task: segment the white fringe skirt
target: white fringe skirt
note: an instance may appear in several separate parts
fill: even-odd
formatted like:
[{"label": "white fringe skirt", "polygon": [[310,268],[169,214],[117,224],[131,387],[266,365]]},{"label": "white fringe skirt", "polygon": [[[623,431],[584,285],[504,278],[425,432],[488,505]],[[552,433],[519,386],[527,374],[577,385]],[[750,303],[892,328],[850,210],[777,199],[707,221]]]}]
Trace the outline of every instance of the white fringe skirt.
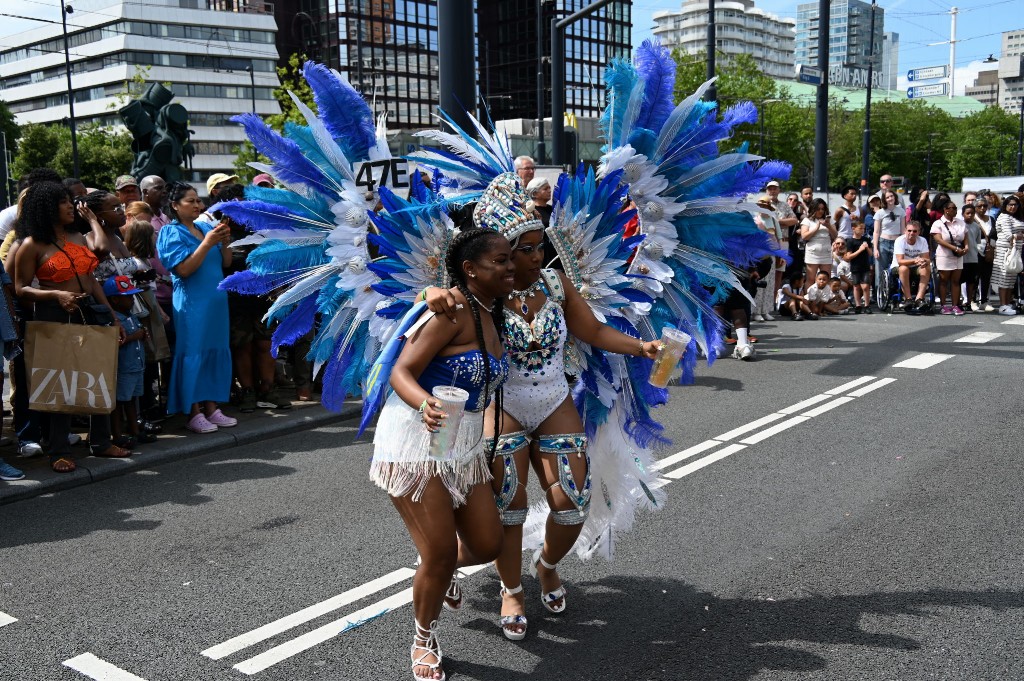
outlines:
[{"label": "white fringe skirt", "polygon": [[493,478],[487,463],[483,433],[483,412],[466,412],[462,419],[451,450],[442,459],[430,455],[431,434],[425,426],[419,411],[409,406],[393,392],[383,407],[375,431],[373,456],[369,474],[372,481],[394,498],[410,495],[413,501],[419,502],[430,479],[437,476],[451,495],[454,509],[464,505],[471,489],[477,485],[490,482]]}]

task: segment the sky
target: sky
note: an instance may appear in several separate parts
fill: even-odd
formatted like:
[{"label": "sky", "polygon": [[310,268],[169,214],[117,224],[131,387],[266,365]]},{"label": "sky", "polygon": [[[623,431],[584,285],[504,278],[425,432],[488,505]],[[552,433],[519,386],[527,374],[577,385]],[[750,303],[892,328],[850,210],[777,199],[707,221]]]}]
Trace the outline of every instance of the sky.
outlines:
[{"label": "sky", "polygon": [[[907,86],[907,70],[949,64],[950,54],[951,4],[940,0],[881,0],[877,5],[885,10],[884,30],[897,32],[900,36],[898,89],[905,90]],[[972,84],[978,71],[990,69],[997,65],[983,65],[982,61],[992,54],[998,59],[1001,46],[1001,32],[1024,28],[1024,0],[998,0],[991,2],[980,0],[964,0],[954,6],[958,7],[954,84],[954,94],[963,95],[965,86]],[[633,41],[636,46],[653,36],[651,30],[655,24],[652,17],[655,11],[679,7],[682,0],[637,0],[633,5]],[[755,0],[755,6],[777,16],[795,18],[798,2],[782,0]]]},{"label": "sky", "polygon": [[[899,88],[904,90],[907,85],[906,73],[909,69],[948,64],[951,20],[949,12],[952,5],[941,0],[884,0],[878,5],[886,10],[884,30],[900,33]],[[1001,32],[1024,28],[1024,0],[997,0],[991,3],[980,0],[965,0],[958,5],[955,86],[955,94],[962,94],[966,86],[972,83],[979,70],[992,68],[981,63],[990,53],[999,56]],[[682,0],[636,0],[633,4],[633,34],[634,46],[652,37],[653,13],[657,10],[681,6]],[[5,2],[1,12],[60,21],[59,0],[22,0],[16,3]],[[0,50],[10,45],[2,39],[12,34],[42,25],[36,22],[0,17]],[[797,2],[784,0],[755,0],[755,6],[782,17],[795,17]]]}]

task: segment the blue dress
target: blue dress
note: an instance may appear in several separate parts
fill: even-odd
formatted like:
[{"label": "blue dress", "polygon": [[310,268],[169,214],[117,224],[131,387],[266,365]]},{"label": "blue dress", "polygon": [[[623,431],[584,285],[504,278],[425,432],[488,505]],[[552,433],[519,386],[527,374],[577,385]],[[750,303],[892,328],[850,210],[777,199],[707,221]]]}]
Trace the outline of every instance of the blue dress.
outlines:
[{"label": "blue dress", "polygon": [[[229,316],[227,294],[217,287],[223,278],[221,246],[208,252],[200,267],[189,277],[180,277],[175,269],[197,249],[201,242],[180,222],[174,221],[161,228],[157,242],[157,252],[164,267],[171,272],[173,291],[173,316],[176,339],[168,393],[168,413],[189,413],[193,403],[205,401],[224,402],[229,400],[232,375],[232,365],[229,344]],[[205,235],[214,228],[206,222],[195,222],[195,226]]]}]

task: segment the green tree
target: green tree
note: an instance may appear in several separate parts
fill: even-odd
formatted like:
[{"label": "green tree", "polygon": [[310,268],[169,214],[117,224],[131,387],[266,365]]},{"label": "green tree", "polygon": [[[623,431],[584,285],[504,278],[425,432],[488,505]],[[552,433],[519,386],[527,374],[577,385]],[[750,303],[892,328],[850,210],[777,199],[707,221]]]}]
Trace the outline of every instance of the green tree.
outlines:
[{"label": "green tree", "polygon": [[1017,138],[1019,121],[1016,115],[994,106],[990,106],[955,121],[953,133],[949,136],[953,147],[948,157],[948,162],[951,187],[959,189],[964,177],[1000,176],[1014,171],[1014,146]]},{"label": "green tree", "polygon": [[[289,56],[288,65],[277,69],[278,76],[281,84],[272,94],[282,108],[280,113],[266,117],[266,124],[279,132],[283,132],[285,123],[290,121],[305,126],[305,119],[288,93],[292,92],[315,113],[317,110],[312,90],[302,75],[302,67],[307,59],[305,55],[296,53]],[[250,142],[246,141],[236,148],[237,155],[233,165],[234,170],[246,184],[255,176],[256,171],[247,164],[252,161],[269,162],[266,158],[258,154]]]},{"label": "green tree", "polygon": [[10,110],[6,103],[0,100],[0,132],[3,132],[5,137],[7,150],[13,155],[17,148],[17,142],[21,135],[21,131],[15,120],[14,114]]},{"label": "green tree", "polygon": [[[132,137],[127,131],[93,125],[87,125],[80,127],[77,134],[80,177],[88,187],[111,189],[117,176],[127,173],[131,167],[134,156],[131,149]],[[50,167],[66,177],[73,176],[74,169],[70,130],[64,126],[53,124],[30,124],[22,128],[22,136],[12,170],[12,175],[18,177],[37,167]]]}]

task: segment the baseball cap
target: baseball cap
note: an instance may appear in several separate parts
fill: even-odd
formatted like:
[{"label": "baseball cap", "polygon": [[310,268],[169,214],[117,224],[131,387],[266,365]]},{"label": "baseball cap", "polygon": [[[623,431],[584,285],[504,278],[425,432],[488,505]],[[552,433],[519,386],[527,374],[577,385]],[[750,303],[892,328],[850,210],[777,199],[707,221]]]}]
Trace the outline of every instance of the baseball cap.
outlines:
[{"label": "baseball cap", "polygon": [[106,297],[119,296],[124,296],[142,293],[141,289],[136,288],[134,284],[128,276],[120,275],[110,276],[104,283],[102,288]]},{"label": "baseball cap", "polygon": [[206,182],[207,192],[212,193],[213,189],[219,184],[233,180],[236,181],[240,178],[236,175],[229,175],[225,173],[215,173],[209,177]]},{"label": "baseball cap", "polygon": [[269,183],[272,187],[274,184],[274,180],[271,175],[264,173],[255,176],[252,181],[252,184],[257,186],[264,182]]},{"label": "baseball cap", "polygon": [[132,175],[123,175],[116,178],[114,187],[115,191],[120,190],[128,186],[138,186],[138,182]]},{"label": "baseball cap", "polygon": [[780,187],[780,185],[778,181],[772,180],[767,183],[766,187]]}]

